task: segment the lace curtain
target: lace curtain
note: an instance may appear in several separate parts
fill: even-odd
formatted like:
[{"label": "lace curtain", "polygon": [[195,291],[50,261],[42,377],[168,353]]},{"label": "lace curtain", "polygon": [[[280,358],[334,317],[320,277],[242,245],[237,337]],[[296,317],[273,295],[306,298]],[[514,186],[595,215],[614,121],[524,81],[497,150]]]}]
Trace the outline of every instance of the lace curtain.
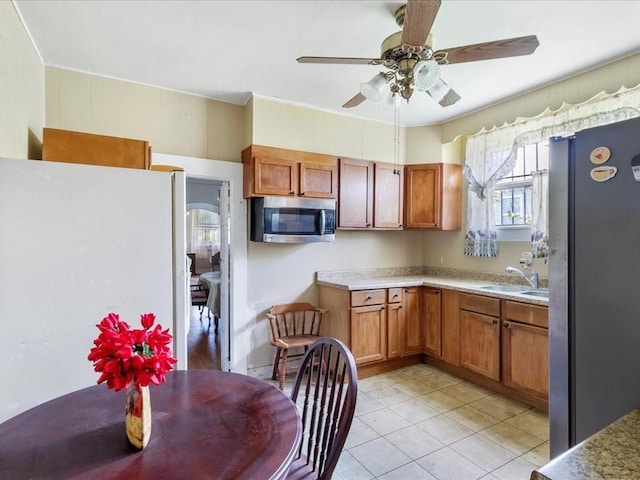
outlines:
[{"label": "lace curtain", "polygon": [[518,147],[540,142],[554,136],[569,136],[580,130],[617,122],[640,116],[640,85],[630,89],[623,87],[614,94],[600,93],[584,103],[574,105],[564,104],[557,110],[546,110],[538,116],[526,119],[519,118],[512,124],[494,128],[488,131],[484,130],[468,138],[466,146],[466,157],[463,172],[469,184],[467,227],[464,250],[465,255],[494,257],[498,255],[497,234],[492,212],[492,191],[496,183],[514,168]]},{"label": "lace curtain", "polygon": [[533,172],[532,195],[532,253],[534,258],[544,258],[548,257],[549,248],[548,245],[548,196],[549,174],[547,170]]}]

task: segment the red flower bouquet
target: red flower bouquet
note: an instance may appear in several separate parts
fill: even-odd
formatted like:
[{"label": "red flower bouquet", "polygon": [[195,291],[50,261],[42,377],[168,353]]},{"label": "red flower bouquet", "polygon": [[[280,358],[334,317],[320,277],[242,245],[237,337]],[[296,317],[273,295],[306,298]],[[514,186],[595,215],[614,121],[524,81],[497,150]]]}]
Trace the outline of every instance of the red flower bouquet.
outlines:
[{"label": "red flower bouquet", "polygon": [[146,386],[152,383],[156,385],[165,381],[167,372],[171,370],[177,361],[172,355],[170,347],[172,336],[158,324],[152,329],[156,317],[153,313],[141,314],[142,329],[133,329],[125,322],[120,320],[118,314],[110,313],[97,326],[100,331],[88,356],[88,360],[94,362],[94,370],[101,373],[97,383],[107,382],[107,387],[118,391],[129,386],[132,381],[135,386]]}]

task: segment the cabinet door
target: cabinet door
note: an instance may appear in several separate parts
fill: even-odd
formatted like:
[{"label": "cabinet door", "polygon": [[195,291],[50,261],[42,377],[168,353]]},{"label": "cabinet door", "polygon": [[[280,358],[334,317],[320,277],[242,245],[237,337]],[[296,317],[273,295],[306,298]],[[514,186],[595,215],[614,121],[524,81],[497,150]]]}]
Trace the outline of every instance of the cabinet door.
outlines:
[{"label": "cabinet door", "polygon": [[283,159],[260,157],[254,157],[254,191],[255,195],[297,195],[298,189],[298,163]]},{"label": "cabinet door", "polygon": [[387,356],[387,319],[385,305],[373,305],[364,307],[355,307],[351,309],[351,349],[357,365],[375,361],[385,360]]},{"label": "cabinet door", "polygon": [[397,168],[394,164],[379,163],[375,163],[374,168],[374,228],[387,229],[402,229],[403,207],[403,184],[404,174],[402,168]]},{"label": "cabinet door", "polygon": [[460,362],[461,366],[497,381],[500,381],[500,327],[498,318],[464,310],[460,310]]},{"label": "cabinet door", "polygon": [[395,358],[401,356],[404,352],[404,342],[403,340],[406,334],[405,323],[405,311],[403,308],[402,303],[387,304],[388,339],[388,358]]},{"label": "cabinet door", "polygon": [[302,196],[317,198],[337,198],[338,174],[337,165],[332,165],[304,162],[300,164],[300,191],[299,195]]},{"label": "cabinet door", "polygon": [[449,290],[443,289],[441,294],[442,298],[441,302],[442,314],[442,360],[456,366],[460,366],[460,358],[459,354],[460,348],[459,331],[460,333],[459,321],[460,309],[459,292],[454,290]]},{"label": "cabinet door", "polygon": [[422,351],[421,320],[421,308],[420,295],[421,287],[409,287],[404,289],[404,299],[403,299],[405,314],[406,333],[404,339],[405,343],[404,354],[409,355],[420,353]]},{"label": "cabinet door", "polygon": [[413,228],[420,229],[438,229],[440,221],[441,195],[441,171],[440,164],[428,164],[424,165],[411,165],[405,166],[405,213],[404,220],[405,228],[409,229]]},{"label": "cabinet door", "polygon": [[439,289],[425,287],[423,290],[423,348],[426,353],[438,357],[442,356],[442,325],[441,290]]},{"label": "cabinet door", "polygon": [[338,228],[372,228],[373,219],[373,163],[361,160],[340,158],[339,181]]},{"label": "cabinet door", "polygon": [[512,322],[504,321],[502,331],[502,368],[504,384],[546,400],[548,399],[548,329]]}]

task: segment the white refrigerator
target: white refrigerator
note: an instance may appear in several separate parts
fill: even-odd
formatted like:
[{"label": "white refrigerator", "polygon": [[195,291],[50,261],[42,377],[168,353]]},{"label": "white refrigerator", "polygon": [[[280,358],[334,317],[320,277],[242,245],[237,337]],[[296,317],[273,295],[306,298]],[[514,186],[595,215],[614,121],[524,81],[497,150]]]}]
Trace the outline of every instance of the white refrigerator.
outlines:
[{"label": "white refrigerator", "polygon": [[99,330],[94,326],[111,311],[116,313],[135,328],[139,328],[141,313],[152,312],[163,327],[171,329],[180,362],[177,368],[186,368],[186,354],[181,347],[186,341],[186,263],[184,253],[184,175],[144,170],[16,159],[0,159],[0,356],[3,365],[0,371],[0,422],[38,404],[77,389],[94,385],[98,377],[86,357]]}]

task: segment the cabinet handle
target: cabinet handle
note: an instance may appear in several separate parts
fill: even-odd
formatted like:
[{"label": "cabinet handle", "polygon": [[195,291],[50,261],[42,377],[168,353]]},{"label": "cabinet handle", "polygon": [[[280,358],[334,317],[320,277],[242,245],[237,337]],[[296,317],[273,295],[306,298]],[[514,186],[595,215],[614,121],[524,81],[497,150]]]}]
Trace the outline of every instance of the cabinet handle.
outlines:
[{"label": "cabinet handle", "polygon": [[403,308],[401,304],[398,306],[399,309]]},{"label": "cabinet handle", "polygon": [[305,192],[301,192],[300,195],[303,196],[305,195]]},{"label": "cabinet handle", "polygon": [[494,325],[498,323],[498,320],[497,319],[493,319],[492,321],[492,325],[493,323]]},{"label": "cabinet handle", "polygon": [[384,310],[385,308],[386,307],[382,306],[381,305],[380,310]]},{"label": "cabinet handle", "polygon": [[433,293],[434,295],[438,295],[440,294],[440,290],[434,290]]},{"label": "cabinet handle", "polygon": [[436,227],[437,229],[438,225],[437,222],[436,224],[435,222],[434,227]]},{"label": "cabinet handle", "polygon": [[296,193],[294,191],[290,191],[290,195],[294,195]]},{"label": "cabinet handle", "polygon": [[365,301],[368,301],[372,299],[373,298],[369,295],[368,294],[365,298]]},{"label": "cabinet handle", "polygon": [[396,292],[396,294],[394,294],[392,298],[397,298],[399,296]]},{"label": "cabinet handle", "polygon": [[368,223],[367,222],[366,227],[371,227],[371,225],[372,224]]},{"label": "cabinet handle", "polygon": [[510,325],[509,322],[504,322],[503,325],[504,328],[509,328]]}]

